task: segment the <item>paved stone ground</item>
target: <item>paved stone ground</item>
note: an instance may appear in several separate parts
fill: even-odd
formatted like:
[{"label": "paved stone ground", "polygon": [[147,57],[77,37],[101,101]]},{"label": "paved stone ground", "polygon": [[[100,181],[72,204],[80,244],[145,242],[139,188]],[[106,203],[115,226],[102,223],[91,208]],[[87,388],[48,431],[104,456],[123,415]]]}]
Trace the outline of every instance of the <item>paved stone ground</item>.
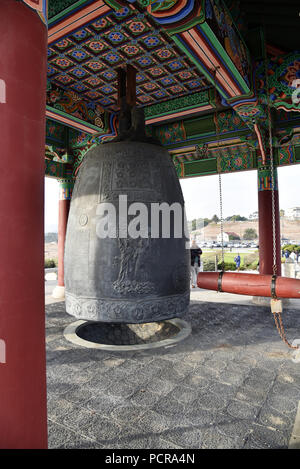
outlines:
[{"label": "paved stone ground", "polygon": [[[49,448],[142,448],[146,449],[193,448],[287,448],[292,430],[300,397],[300,364],[293,363],[291,353],[279,339],[269,309],[264,307],[192,301],[187,319],[192,325],[192,335],[184,341],[170,348],[131,353],[116,353],[85,349],[67,342],[63,336],[63,329],[75,319],[65,313],[63,301],[47,305],[47,333],[49,440]],[[283,317],[290,338],[300,338],[300,310],[290,309]]]}]

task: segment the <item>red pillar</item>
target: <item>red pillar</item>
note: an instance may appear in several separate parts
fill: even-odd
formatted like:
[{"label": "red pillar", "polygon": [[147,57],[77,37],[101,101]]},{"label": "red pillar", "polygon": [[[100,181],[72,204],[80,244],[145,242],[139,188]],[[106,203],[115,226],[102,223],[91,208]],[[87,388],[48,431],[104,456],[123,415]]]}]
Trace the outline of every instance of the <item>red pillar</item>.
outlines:
[{"label": "red pillar", "polygon": [[[271,175],[270,170],[263,168],[258,171],[259,190],[258,195],[259,228],[259,272],[262,274],[273,274],[273,228],[272,205]],[[277,181],[277,170],[274,168],[275,191],[274,189],[275,211],[275,228],[276,234],[275,238],[276,242],[276,257],[277,275],[281,275],[281,256],[280,233],[280,222],[279,201],[279,197]]]},{"label": "red pillar", "polygon": [[68,216],[70,205],[70,200],[63,199],[65,200],[59,200],[59,212],[58,235],[58,286],[64,286],[64,253],[65,241],[67,225]]},{"label": "red pillar", "polygon": [[1,164],[0,187],[0,338],[2,346],[2,352],[0,360],[0,448],[47,448],[46,371],[45,360],[44,280],[44,162],[45,140],[45,111],[47,44],[47,30],[36,12],[21,2],[13,0],[0,0],[0,77],[1,87],[0,104]]},{"label": "red pillar", "polygon": [[67,224],[74,181],[72,180],[60,180],[59,210],[58,231],[58,283],[54,290],[52,294],[52,297],[64,299],[64,253]]}]

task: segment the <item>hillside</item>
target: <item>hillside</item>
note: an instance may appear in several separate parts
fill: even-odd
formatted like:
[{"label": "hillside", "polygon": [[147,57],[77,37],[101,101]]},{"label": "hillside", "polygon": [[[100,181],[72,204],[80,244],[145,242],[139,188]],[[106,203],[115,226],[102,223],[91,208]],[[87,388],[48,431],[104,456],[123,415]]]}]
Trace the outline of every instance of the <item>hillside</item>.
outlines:
[{"label": "hillside", "polygon": [[[242,240],[245,230],[250,228],[255,230],[258,234],[258,220],[253,220],[251,221],[236,221],[224,222],[223,227],[224,232],[235,232]],[[288,238],[288,239],[300,241],[300,221],[291,220],[281,217],[281,238]],[[202,238],[206,240],[215,240],[220,232],[220,223],[210,223],[205,227],[194,232],[191,234],[198,234]]]},{"label": "hillside", "polygon": [[57,242],[52,242],[48,243],[45,243],[44,248],[45,259],[57,259],[58,255],[58,247]]}]

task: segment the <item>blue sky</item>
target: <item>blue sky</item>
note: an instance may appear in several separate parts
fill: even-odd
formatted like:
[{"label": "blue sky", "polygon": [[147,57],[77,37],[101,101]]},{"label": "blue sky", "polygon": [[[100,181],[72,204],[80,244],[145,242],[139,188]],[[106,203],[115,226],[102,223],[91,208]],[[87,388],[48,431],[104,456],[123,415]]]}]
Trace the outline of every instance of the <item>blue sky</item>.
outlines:
[{"label": "blue sky", "polygon": [[[234,214],[239,214],[248,218],[249,214],[257,210],[257,175],[256,171],[248,171],[237,173],[225,174],[221,175],[223,200],[223,214],[224,218]],[[187,219],[191,220],[195,218],[210,218],[215,214],[220,215],[219,190],[218,175],[199,177],[180,180],[186,205]],[[285,209],[295,206],[300,206],[300,195],[299,191],[300,179],[300,165],[293,165],[295,166],[282,167],[278,169],[279,190],[280,198],[280,208]],[[45,231],[57,231],[58,207],[58,184],[55,179],[45,178]]]}]

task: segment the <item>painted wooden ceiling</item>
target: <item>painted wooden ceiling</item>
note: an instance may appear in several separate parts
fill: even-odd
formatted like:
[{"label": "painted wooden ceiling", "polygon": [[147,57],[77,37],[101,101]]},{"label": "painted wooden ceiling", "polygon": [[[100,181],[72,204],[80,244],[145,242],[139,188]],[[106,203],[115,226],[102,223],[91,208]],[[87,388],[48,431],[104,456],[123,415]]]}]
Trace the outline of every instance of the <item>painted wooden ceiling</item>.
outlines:
[{"label": "painted wooden ceiling", "polygon": [[137,101],[139,105],[146,106],[204,90],[209,87],[208,82],[190,59],[183,54],[163,31],[143,12],[129,4],[127,6],[94,19],[78,29],[52,40],[50,35],[48,53],[48,79],[54,84],[64,89],[72,90],[82,99],[109,111],[116,112],[118,108],[117,103],[117,75],[116,70],[121,66],[131,63],[137,70]]}]

